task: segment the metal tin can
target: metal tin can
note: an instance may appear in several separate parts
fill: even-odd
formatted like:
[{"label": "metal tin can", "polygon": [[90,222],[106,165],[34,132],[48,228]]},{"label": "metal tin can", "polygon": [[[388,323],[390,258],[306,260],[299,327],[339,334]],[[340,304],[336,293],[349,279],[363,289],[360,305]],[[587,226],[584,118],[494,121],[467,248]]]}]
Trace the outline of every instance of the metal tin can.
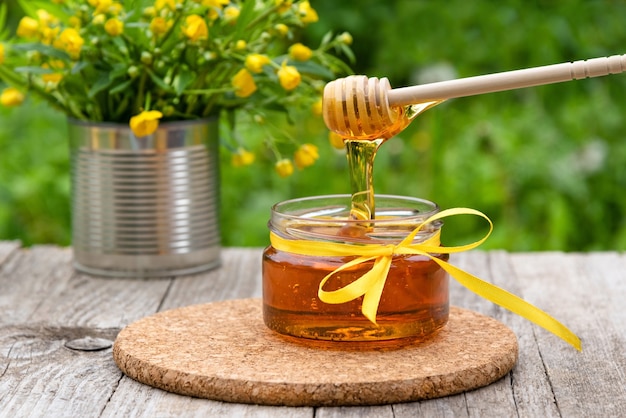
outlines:
[{"label": "metal tin can", "polygon": [[72,168],[72,236],[75,267],[80,271],[97,275],[119,277],[161,277],[193,273],[218,266],[220,262],[218,151],[218,119],[162,123],[154,134],[139,138],[135,137],[127,125],[108,123],[94,123],[70,120],[69,131]]}]

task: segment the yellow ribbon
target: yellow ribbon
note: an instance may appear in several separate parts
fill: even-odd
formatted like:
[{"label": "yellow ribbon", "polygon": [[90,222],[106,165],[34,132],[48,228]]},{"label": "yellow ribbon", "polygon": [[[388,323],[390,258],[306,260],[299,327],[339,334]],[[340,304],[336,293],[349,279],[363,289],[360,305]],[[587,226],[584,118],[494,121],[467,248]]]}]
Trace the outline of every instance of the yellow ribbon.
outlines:
[{"label": "yellow ribbon", "polygon": [[[494,228],[491,221],[484,213],[468,208],[455,208],[441,211],[427,219],[398,244],[351,244],[304,240],[285,239],[272,232],[270,236],[271,245],[277,250],[301,255],[320,256],[355,256],[356,258],[339,267],[323,278],[319,285],[318,296],[321,301],[330,304],[339,304],[348,302],[363,296],[362,314],[372,322],[376,323],[377,310],[386,280],[394,255],[422,255],[428,257],[435,262],[461,284],[478,295],[544,328],[581,351],[581,341],[571,330],[543,311],[513,294],[460,269],[430,254],[450,254],[474,249],[483,243],[489,236]],[[439,241],[439,231],[427,240],[413,244],[413,239],[424,226],[434,221],[453,215],[475,215],[484,218],[490,225],[489,231],[482,239],[470,244],[452,247],[441,247]],[[324,291],[323,286],[334,274],[370,260],[374,260],[374,265],[369,271],[353,282],[335,291]]]}]

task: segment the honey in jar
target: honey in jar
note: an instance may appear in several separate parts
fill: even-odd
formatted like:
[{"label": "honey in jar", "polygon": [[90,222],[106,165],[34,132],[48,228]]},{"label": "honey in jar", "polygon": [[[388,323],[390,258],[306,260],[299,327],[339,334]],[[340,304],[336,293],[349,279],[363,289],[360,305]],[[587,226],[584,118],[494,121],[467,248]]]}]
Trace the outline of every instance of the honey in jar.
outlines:
[{"label": "honey in jar", "polygon": [[[357,256],[324,256],[284,251],[270,245],[263,253],[263,312],[265,324],[271,329],[282,334],[312,339],[339,341],[381,341],[412,337],[419,340],[430,336],[445,325],[448,319],[449,303],[448,275],[438,264],[425,255],[394,255],[377,309],[375,324],[361,313],[363,295],[344,303],[333,304],[324,302],[317,295],[323,278]],[[289,200],[273,205],[269,227],[272,233],[284,240],[304,241],[311,243],[341,243],[361,245],[378,245],[397,244],[429,217],[438,211],[437,205],[426,200],[399,196],[376,195],[376,215],[370,220],[355,219],[351,214],[351,195],[332,195]],[[326,292],[341,289],[361,277],[372,268],[375,261],[371,260],[334,273],[323,287]],[[440,232],[441,222],[437,221],[421,228],[412,243],[424,242]],[[446,254],[430,254],[443,260],[449,259]]]}]

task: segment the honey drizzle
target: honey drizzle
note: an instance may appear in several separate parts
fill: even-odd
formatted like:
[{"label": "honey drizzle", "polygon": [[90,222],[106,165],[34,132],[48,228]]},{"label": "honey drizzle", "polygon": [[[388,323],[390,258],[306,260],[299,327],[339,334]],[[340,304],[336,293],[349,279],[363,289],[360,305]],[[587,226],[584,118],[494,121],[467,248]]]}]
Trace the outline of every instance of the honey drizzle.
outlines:
[{"label": "honey drizzle", "polygon": [[415,104],[396,109],[399,116],[392,126],[384,127],[378,138],[368,139],[361,139],[356,136],[344,138],[351,188],[351,205],[350,218],[357,220],[368,220],[375,219],[375,204],[373,180],[374,160],[379,147],[385,142],[405,129],[416,116],[442,102],[438,101]]}]

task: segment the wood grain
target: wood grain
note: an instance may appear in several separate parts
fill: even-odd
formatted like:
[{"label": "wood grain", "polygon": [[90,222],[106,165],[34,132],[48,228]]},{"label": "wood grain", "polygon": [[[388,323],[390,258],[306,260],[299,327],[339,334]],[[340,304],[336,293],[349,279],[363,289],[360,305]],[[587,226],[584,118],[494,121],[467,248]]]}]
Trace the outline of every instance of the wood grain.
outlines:
[{"label": "wood grain", "polygon": [[194,276],[146,281],[100,279],[75,273],[71,264],[71,249],[49,246],[22,247],[16,242],[0,242],[0,417],[43,416],[118,417],[238,416],[257,417],[458,417],[480,416],[489,417],[587,417],[626,416],[626,359],[623,348],[626,344],[626,254],[614,252],[590,253],[509,253],[502,251],[474,251],[453,255],[452,263],[517,294],[550,313],[577,333],[583,340],[583,352],[579,353],[557,338],[525,320],[476,296],[453,282],[450,301],[455,305],[496,318],[514,331],[519,342],[519,359],[515,368],[504,378],[486,387],[444,398],[373,407],[277,407],[218,402],[173,394],[138,383],[122,374],[113,361],[111,349],[89,352],[72,351],[64,346],[67,341],[87,336],[114,339],[119,331],[129,324],[160,311],[199,303],[260,296],[260,248],[226,248],[223,252],[224,268]]}]

